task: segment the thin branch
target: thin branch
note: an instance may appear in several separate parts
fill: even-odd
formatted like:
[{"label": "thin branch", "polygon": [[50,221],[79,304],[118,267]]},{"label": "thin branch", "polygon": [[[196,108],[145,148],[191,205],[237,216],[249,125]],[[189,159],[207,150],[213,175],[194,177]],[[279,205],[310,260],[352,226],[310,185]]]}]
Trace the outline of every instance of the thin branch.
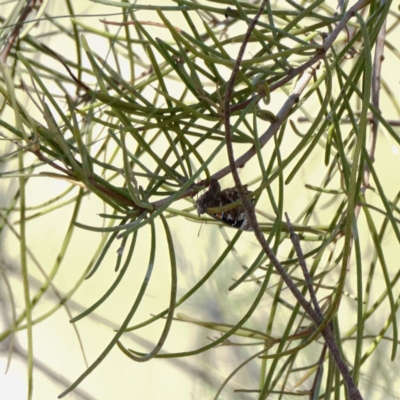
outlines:
[{"label": "thin branch", "polygon": [[300,245],[299,237],[295,232],[292,225],[287,212],[285,215],[287,221],[288,229],[290,234],[290,238],[295,249],[298,260],[304,276],[306,285],[308,290],[310,294],[312,304],[313,304],[314,308],[321,317],[323,317],[323,313],[319,305],[309,272],[306,263],[305,258]]},{"label": "thin branch", "polygon": [[[354,15],[358,11],[364,7],[370,2],[367,0],[360,0],[345,13],[337,26],[327,38],[322,46],[311,59],[299,67],[288,72],[287,76],[269,87],[270,93],[282,86],[289,82],[296,77],[303,73],[299,79],[294,90],[283,105],[279,112],[276,115],[276,119],[269,127],[259,138],[260,148],[263,148],[280,128],[283,122],[287,119],[291,112],[294,105],[298,102],[300,94],[302,93],[312,76],[310,69],[317,69],[319,65],[320,60],[324,58],[338,36],[345,27],[347,23]],[[234,161],[234,165],[238,168],[242,167],[251,159],[256,155],[256,148],[253,144],[248,150]],[[232,172],[230,164],[213,174],[211,177],[218,180]],[[207,182],[200,180],[198,189],[193,187],[181,195],[181,198],[195,195]],[[225,106],[230,108],[230,113],[244,108],[254,99],[249,99],[233,106],[229,104]],[[154,209],[158,209],[170,201],[168,197],[152,203]]]},{"label": "thin branch", "polygon": [[[234,157],[230,119],[231,110],[230,103],[232,98],[234,85],[246,47],[255,26],[266,5],[266,1],[263,1],[258,12],[249,26],[244,38],[235,63],[226,89],[224,103],[224,121],[227,152],[233,178],[247,216],[249,223],[253,230],[256,238],[273,265],[296,299],[311,318],[317,326],[323,327],[322,334],[328,347],[343,378],[347,389],[350,400],[361,400],[362,397],[344,361],[336,344],[334,336],[330,327],[320,314],[314,310],[310,303],[306,300],[285,270],[270,247],[263,234],[258,223],[253,204],[247,197],[240,179]],[[295,98],[298,98],[298,94],[295,94]]]},{"label": "thin branch", "polygon": [[12,48],[19,35],[19,33],[24,23],[28,16],[35,7],[37,0],[28,0],[27,4],[21,13],[19,18],[13,29],[7,38],[4,46],[0,53],[0,63],[5,64]]}]

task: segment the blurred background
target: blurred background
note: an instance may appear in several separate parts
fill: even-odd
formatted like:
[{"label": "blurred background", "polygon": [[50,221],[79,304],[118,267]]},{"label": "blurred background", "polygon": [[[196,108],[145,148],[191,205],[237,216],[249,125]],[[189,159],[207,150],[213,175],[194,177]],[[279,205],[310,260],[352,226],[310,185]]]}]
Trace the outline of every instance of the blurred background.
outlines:
[{"label": "blurred background", "polygon": [[[69,322],[101,298],[117,277],[115,267],[119,253],[126,255],[128,245],[121,249],[122,239],[115,239],[96,273],[85,279],[109,237],[103,232],[91,231],[74,226],[75,221],[91,227],[106,227],[111,222],[102,214],[111,214],[111,208],[97,195],[84,190],[80,182],[64,179],[60,173],[28,151],[24,152],[23,169],[16,154],[25,144],[11,141],[12,133],[3,124],[0,145],[0,200],[1,214],[0,253],[1,275],[0,279],[1,323],[0,383],[1,399],[23,400],[28,396],[27,361],[27,338],[21,252],[26,254],[30,299],[37,297],[51,279],[51,284],[32,310],[33,326],[33,399],[54,399],[67,388],[100,356],[131,309],[147,273],[153,240],[157,247],[153,274],[141,303],[129,325],[134,326],[167,309],[170,301],[171,277],[168,242],[161,220],[155,220],[156,235],[152,237],[149,224],[140,230],[129,267],[115,290],[100,307],[74,324]],[[135,55],[135,76],[148,73],[144,48],[137,44],[133,26],[107,25],[104,21],[121,22],[121,9],[110,2],[71,1],[39,2],[27,19],[34,22],[24,24],[29,40],[17,43],[15,49],[28,56],[33,70],[44,63],[48,70],[39,69],[42,80],[55,86],[47,87],[67,114],[68,108],[64,93],[74,95],[91,132],[83,138],[92,155],[102,149],[108,134],[103,124],[97,127],[95,118],[90,119],[89,105],[77,96],[75,82],[53,78],[54,71],[69,76],[63,64],[36,49],[35,41],[46,45],[67,60],[78,60],[73,28],[83,34],[91,51],[105,60],[129,82],[132,72],[126,47],[125,58],[116,55],[114,45],[130,29],[132,41],[125,43]],[[64,398],[71,399],[213,399],[219,387],[233,370],[262,348],[259,342],[257,349],[247,346],[222,345],[203,353],[177,358],[156,358],[146,362],[133,362],[115,347],[89,376]],[[257,258],[260,248],[252,233],[244,232],[214,273],[200,289],[179,307],[177,317],[236,325],[252,305],[264,273],[260,271],[252,276],[257,285],[248,281],[230,292],[230,287]],[[181,298],[207,273],[237,234],[236,230],[197,217],[195,207],[196,196],[175,201],[166,215],[171,231],[176,256],[178,276],[177,299]],[[400,399],[398,384],[399,356],[390,361],[392,346],[391,329],[382,333],[386,338],[364,364],[360,379],[364,399]],[[286,187],[282,207],[295,221],[312,201],[316,193],[304,185],[319,186],[329,172],[324,162],[325,148],[319,143],[291,181]],[[221,336],[219,331],[181,321],[174,321],[161,354],[195,351]],[[398,142],[381,130],[375,156],[381,184],[388,198],[396,198],[399,186],[399,167]],[[396,133],[399,110],[395,101],[399,81],[397,75],[399,63],[397,49],[388,46],[383,69],[384,78],[381,111],[386,120],[392,120]],[[281,159],[292,154],[311,125],[320,105],[316,95],[289,117],[299,133],[289,126],[279,145]],[[258,394],[233,391],[258,388],[260,378],[260,361],[256,358],[231,379],[219,399],[255,399]],[[121,340],[126,348],[145,353],[150,352],[158,342],[166,320],[159,320],[138,330],[124,333]],[[356,262],[352,260],[340,309],[340,332],[345,336],[355,324],[357,283]],[[19,101],[31,116],[44,124],[47,118],[40,114],[33,81],[21,63],[13,77]],[[265,332],[279,277],[273,273],[264,298],[245,326]],[[174,40],[153,7],[134,12],[151,37],[171,44]],[[328,194],[317,206],[309,225],[325,227],[338,209],[338,199]],[[358,228],[363,265],[371,265],[376,255],[367,220],[361,217]],[[366,322],[364,352],[368,349],[377,333],[374,326],[383,327],[389,313],[386,299],[382,309]],[[394,289],[398,270],[398,242],[392,233],[387,238],[384,249]],[[2,3],[2,47],[6,44],[7,30],[16,21],[8,20],[27,4],[17,1]],[[384,273],[372,274],[367,267],[363,273],[364,285],[372,275],[369,305],[377,301],[386,288]],[[25,188],[26,210],[26,248],[21,246],[19,174],[29,175]],[[241,181],[254,191],[259,175],[259,163],[255,157],[240,170]],[[272,93],[270,103],[263,107],[275,115],[279,111],[293,88],[289,85]],[[268,196],[263,194],[257,204],[260,222],[266,225],[275,214]],[[88,58],[82,51],[82,81],[93,89],[100,90]],[[309,387],[311,378],[293,368],[290,388],[301,391]],[[291,314],[281,310],[274,317],[273,335],[280,337]],[[171,10],[164,13],[175,27],[189,31],[188,21],[182,13]],[[338,267],[335,258],[341,250],[340,240],[335,249],[320,262],[319,272]],[[124,186],[123,157],[119,152],[112,163],[116,170],[113,185]],[[239,20],[231,33],[222,24],[217,30],[220,38],[246,33],[246,24]],[[208,170],[213,174],[228,165],[227,153],[223,151],[209,165]],[[151,149],[161,157],[170,144],[162,137],[151,139]],[[16,126],[14,110],[3,103],[1,119],[11,126]],[[166,79],[169,91],[177,97],[186,89],[180,80]],[[151,102],[156,98],[156,83],[148,82],[140,94]],[[276,144],[272,139],[261,152],[266,165],[275,153]],[[285,262],[293,245],[287,240],[279,246],[278,256]],[[299,357],[306,364],[316,362],[313,344]],[[343,342],[350,365],[354,357],[353,336]],[[337,284],[339,272],[326,275],[324,285],[331,288]],[[198,148],[210,155],[219,142],[208,141]],[[240,155],[250,148],[249,142],[235,143],[235,154]],[[282,289],[280,301],[297,304],[288,290]],[[243,59],[250,59],[257,51],[256,44],[250,42]],[[220,65],[217,70],[224,79],[229,79],[231,67]],[[141,160],[152,172],[157,166],[153,159],[143,156]],[[220,180],[222,188],[235,186],[229,174]],[[390,43],[397,43],[398,34],[394,28],[387,36]],[[336,2],[323,2],[327,14],[336,9]],[[382,205],[374,191],[369,197],[370,205]],[[277,178],[270,186],[273,193],[280,193],[280,182]],[[202,33],[204,16],[192,16]],[[305,254],[315,248],[315,242],[303,242]],[[332,181],[332,186],[341,191],[339,173]],[[226,49],[234,60],[238,50],[238,45]],[[113,143],[106,152],[109,161],[117,146]],[[267,129],[270,122],[259,123],[259,135]],[[398,15],[396,7],[390,17],[393,28]],[[214,92],[215,86],[205,81],[204,90]],[[127,149],[135,148],[134,140],[126,138]],[[11,56],[6,63],[12,68],[17,58]],[[340,94],[340,86],[332,89],[334,98]],[[377,225],[384,220],[384,215],[375,215]],[[162,5],[179,6],[175,1],[165,1]],[[148,2],[138,0],[137,5],[149,6]],[[344,131],[352,127],[342,120]],[[12,329],[19,317],[18,329]],[[199,2],[210,7],[210,2]],[[265,259],[260,265],[268,266]]]}]

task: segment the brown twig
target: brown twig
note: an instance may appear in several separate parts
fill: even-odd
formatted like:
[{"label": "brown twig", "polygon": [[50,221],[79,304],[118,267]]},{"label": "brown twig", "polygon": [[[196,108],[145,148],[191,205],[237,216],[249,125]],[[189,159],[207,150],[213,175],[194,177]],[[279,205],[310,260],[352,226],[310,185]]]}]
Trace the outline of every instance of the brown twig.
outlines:
[{"label": "brown twig", "polygon": [[318,302],[315,291],[313,286],[311,277],[308,270],[303,252],[302,251],[298,235],[295,232],[292,225],[287,213],[285,213],[288,229],[290,234],[290,238],[292,242],[294,248],[301,268],[304,276],[306,285],[310,295],[311,301],[317,313],[323,318],[323,314]]},{"label": "brown twig", "polygon": [[4,46],[0,53],[0,63],[5,64],[12,48],[19,35],[19,33],[24,23],[28,16],[35,7],[37,0],[29,0],[24,8],[21,13],[14,27],[7,38]]},{"label": "brown twig", "polygon": [[[289,71],[287,75],[279,81],[273,84],[269,87],[269,91],[272,92],[288,83],[296,77],[300,75],[319,61],[323,59],[343,29],[345,29],[348,22],[355,14],[359,10],[366,6],[370,2],[367,0],[360,0],[345,13],[336,27],[324,42],[320,49],[317,50],[315,55],[309,60],[300,66]],[[231,112],[237,111],[245,108],[253,99],[250,99],[231,107]]]},{"label": "brown twig", "polygon": [[[280,128],[291,112],[294,105],[298,102],[300,94],[302,93],[312,75],[310,68],[317,69],[320,61],[324,58],[338,36],[355,13],[367,5],[369,0],[360,0],[347,11],[330,35],[326,39],[321,47],[311,59],[299,67],[291,70],[283,79],[270,86],[269,90],[272,92],[290,81],[301,74],[304,73],[299,79],[294,90],[276,115],[276,119],[269,127],[259,138],[259,144],[260,148],[264,147]],[[256,153],[256,149],[253,144],[247,151],[235,160],[234,164],[236,168],[243,167]],[[215,173],[210,177],[218,180],[231,173],[231,165],[228,165]],[[249,99],[233,106],[229,105],[231,113],[244,108],[254,99]],[[165,198],[152,203],[155,209],[159,208],[169,202],[169,198]],[[181,198],[194,195],[197,191],[193,187],[186,192],[182,194]],[[201,181],[200,186],[206,182]]]},{"label": "brown twig", "polygon": [[[246,47],[255,26],[266,5],[266,1],[263,1],[258,12],[250,24],[244,38],[237,57],[229,80],[226,89],[224,103],[224,118],[226,145],[228,157],[232,175],[239,194],[249,222],[260,245],[277,271],[296,299],[317,326],[323,329],[321,332],[336,364],[344,380],[347,389],[348,395],[351,400],[358,400],[362,399],[361,395],[344,361],[336,344],[333,333],[327,321],[312,306],[304,297],[287,273],[270,247],[262,232],[258,223],[253,203],[247,198],[237,170],[234,156],[230,120],[231,111],[230,104],[233,94],[234,85]],[[337,26],[344,25],[340,22]]]}]

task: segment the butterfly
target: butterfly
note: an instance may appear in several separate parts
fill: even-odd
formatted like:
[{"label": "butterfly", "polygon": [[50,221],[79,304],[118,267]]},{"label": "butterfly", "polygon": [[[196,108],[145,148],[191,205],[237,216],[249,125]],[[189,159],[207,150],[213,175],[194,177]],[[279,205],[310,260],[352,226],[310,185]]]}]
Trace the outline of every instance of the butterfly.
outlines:
[{"label": "butterfly", "polygon": [[[235,187],[229,188],[222,190],[219,183],[215,178],[210,180],[209,190],[201,196],[199,198],[196,203],[198,215],[206,213],[214,219],[232,227],[238,229],[245,231],[251,231],[252,229],[249,223],[243,206],[240,205],[230,210],[218,213],[208,213],[207,208],[217,208],[222,207],[240,200],[239,193]],[[244,189],[246,195],[251,193],[245,184]]]}]

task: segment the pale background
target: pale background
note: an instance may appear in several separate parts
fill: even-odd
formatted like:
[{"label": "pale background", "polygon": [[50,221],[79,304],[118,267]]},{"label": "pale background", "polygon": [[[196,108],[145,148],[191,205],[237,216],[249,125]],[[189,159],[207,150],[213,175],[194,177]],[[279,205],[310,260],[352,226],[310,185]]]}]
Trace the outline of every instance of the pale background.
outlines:
[{"label": "pale background", "polygon": [[[95,371],[73,392],[64,398],[69,399],[140,399],[211,399],[215,393],[214,389],[239,363],[241,350],[221,347],[200,356],[176,360],[156,359],[146,363],[134,363],[115,348]],[[34,328],[34,399],[54,399],[86,369],[76,335],[65,311],[61,309]],[[97,358],[113,335],[112,329],[119,326],[134,300],[147,266],[149,251],[148,237],[144,228],[140,233],[137,247],[142,250],[141,256],[137,253],[122,283],[114,294],[96,312],[77,323],[89,365]],[[235,323],[254,298],[251,285],[242,285],[238,290],[228,293],[227,289],[242,272],[238,262],[233,257],[225,262],[204,288],[180,308],[180,312],[195,318]],[[179,280],[178,297],[186,292],[203,275],[225,247],[224,239],[214,225],[203,225],[199,234],[199,225],[182,218],[176,218],[173,222],[175,244],[179,250],[178,256]],[[59,252],[73,208],[66,206],[28,224],[28,243],[39,263],[46,271],[50,270]],[[100,235],[76,229],[69,249],[54,283],[61,293],[68,292],[87,266],[100,239]],[[7,360],[6,346],[1,345],[0,370],[0,399],[25,400],[27,379],[25,358],[26,334],[23,330],[15,335],[16,349],[8,373],[4,376]],[[131,325],[142,321],[166,308],[169,298],[169,263],[163,258],[164,234],[160,228],[157,238],[158,254],[152,280],[146,296],[146,304],[141,306]],[[116,243],[97,273],[83,284],[68,304],[73,316],[77,315],[101,296],[115,278],[114,267],[118,247]],[[177,352],[195,349],[209,343],[209,339],[219,335],[215,332],[183,323],[175,323],[163,352]],[[18,311],[23,310],[23,301],[19,262],[19,242],[10,230],[6,230],[1,237],[0,248],[1,261],[9,271]],[[393,363],[392,372],[374,375],[380,364],[379,357],[374,356],[364,382],[370,382],[370,389],[364,399],[400,399],[400,390],[392,390],[400,367],[398,357]],[[326,171],[317,167],[323,160],[323,152],[310,165],[298,187],[292,186],[292,195],[286,197],[285,209],[289,212],[303,208],[312,195],[303,188],[305,183],[318,185]],[[377,158],[387,169],[387,186],[393,186],[393,194],[399,189],[399,176],[389,171],[398,171],[399,163],[398,148],[389,138],[385,137],[379,142]],[[67,186],[65,182],[36,176],[28,186],[29,205],[34,206],[61,193]],[[140,351],[151,351],[159,336],[163,325],[157,324],[159,331],[153,325],[136,333],[123,335],[122,340],[127,347]],[[99,21],[115,9],[84,1],[72,1],[80,20],[88,24],[102,26]],[[234,388],[253,388],[257,386],[257,363],[232,381],[230,387],[223,392],[223,399],[254,399],[255,395],[233,394]],[[84,198],[79,221],[92,226],[99,226],[104,222],[97,214],[104,212],[103,204],[92,194]],[[237,248],[244,263],[250,261],[258,248],[251,234],[243,234]],[[384,72],[387,79],[393,76],[393,87],[398,89],[398,74],[399,62],[389,54],[385,54]],[[55,296],[47,295],[35,309],[34,316],[38,317],[53,308],[58,301]],[[35,293],[44,278],[30,259],[31,293]],[[97,36],[87,36],[90,47],[105,58],[109,49]],[[66,55],[71,51],[60,36],[45,40],[49,46]],[[275,91],[268,109],[273,112],[279,110],[286,96]],[[57,1],[48,5],[50,14],[66,15],[63,2]],[[2,179],[1,194],[7,199],[8,188],[16,185],[16,181]],[[10,323],[9,308],[2,305],[1,329]],[[242,172],[244,182],[251,180],[251,162]],[[155,13],[140,12],[140,20],[155,20]],[[386,118],[398,119],[394,111],[389,107],[383,111]],[[33,29],[35,33],[46,32],[46,24],[42,23]],[[166,37],[167,30],[154,28],[154,35]],[[174,15],[173,24],[184,28],[185,22]],[[272,212],[270,205],[259,203],[258,207],[267,212]],[[188,204],[186,200],[174,204],[174,208],[185,208]],[[288,138],[288,152],[299,138]],[[219,159],[215,170],[227,164],[226,159]],[[232,181],[228,178],[222,181],[222,187],[232,186]],[[10,151],[10,147],[0,145],[0,151]],[[257,313],[269,312],[267,305]],[[267,158],[271,150],[267,148],[263,151]],[[229,229],[225,232],[231,237],[235,232]],[[11,220],[15,223],[19,219],[17,213]],[[354,306],[349,299],[349,310],[354,310]],[[382,356],[387,359],[390,346]],[[3,117],[14,120],[11,114]],[[11,7],[1,5],[3,11]]]}]

